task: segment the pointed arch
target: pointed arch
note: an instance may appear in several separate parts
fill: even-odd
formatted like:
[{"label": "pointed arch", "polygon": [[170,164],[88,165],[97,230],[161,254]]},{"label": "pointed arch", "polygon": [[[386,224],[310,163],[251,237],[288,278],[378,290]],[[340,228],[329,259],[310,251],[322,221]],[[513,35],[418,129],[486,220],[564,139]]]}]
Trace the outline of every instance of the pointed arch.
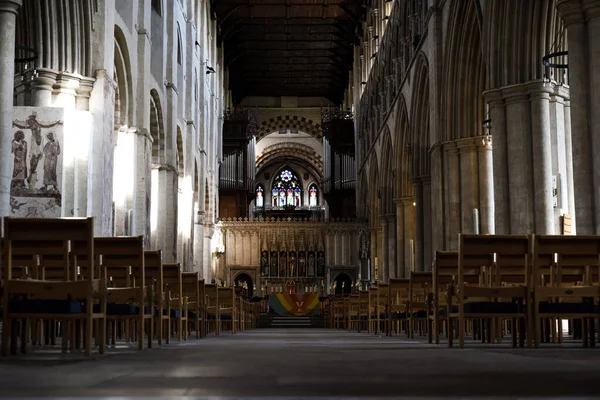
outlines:
[{"label": "pointed arch", "polygon": [[381,150],[382,152],[381,159],[380,176],[381,180],[379,184],[381,195],[382,208],[381,209],[382,213],[386,214],[390,214],[394,212],[394,204],[393,200],[395,192],[395,166],[393,160],[394,149],[392,145],[391,134],[388,126],[386,125],[382,134]]},{"label": "pointed arch", "polygon": [[445,92],[443,96],[444,105],[442,109],[445,114],[446,125],[444,132],[443,141],[448,141],[477,136],[482,133],[482,125],[485,115],[483,93],[485,87],[486,69],[482,52],[480,27],[477,14],[476,2],[455,1],[451,3],[447,38],[445,48],[443,86]]},{"label": "pointed arch", "polygon": [[398,118],[396,124],[396,145],[394,149],[394,159],[396,163],[396,182],[395,186],[396,192],[396,197],[413,197],[413,189],[411,181],[412,175],[412,166],[410,146],[410,131],[407,107],[404,97],[402,95],[399,99],[398,112],[397,111]]},{"label": "pointed arch", "polygon": [[381,224],[380,215],[380,204],[381,194],[379,184],[379,165],[376,153],[372,151],[369,164],[369,180],[370,184],[368,190],[369,191],[368,195],[370,206],[370,213],[369,218],[371,227],[377,227]]},{"label": "pointed arch", "polygon": [[115,110],[114,121],[115,127],[125,125],[132,125],[133,117],[133,109],[131,99],[133,99],[133,86],[131,80],[132,75],[131,70],[131,64],[129,52],[125,36],[121,28],[117,24],[114,27],[114,78],[116,86],[115,93]]},{"label": "pointed arch", "polygon": [[177,136],[176,140],[177,152],[177,156],[176,158],[179,177],[183,177],[184,173],[185,165],[185,158],[183,141],[182,134],[181,130],[179,126],[177,126]]},{"label": "pointed arch", "polygon": [[160,164],[165,162],[165,138],[164,131],[163,112],[159,95],[155,89],[151,89],[150,110],[150,132],[153,140],[152,147],[152,164]]},{"label": "pointed arch", "polygon": [[411,138],[409,150],[412,157],[412,167],[413,177],[426,176],[430,174],[430,158],[429,153],[430,145],[429,118],[429,87],[428,64],[426,57],[422,52],[417,57],[414,69],[415,76],[413,89],[411,111]]}]

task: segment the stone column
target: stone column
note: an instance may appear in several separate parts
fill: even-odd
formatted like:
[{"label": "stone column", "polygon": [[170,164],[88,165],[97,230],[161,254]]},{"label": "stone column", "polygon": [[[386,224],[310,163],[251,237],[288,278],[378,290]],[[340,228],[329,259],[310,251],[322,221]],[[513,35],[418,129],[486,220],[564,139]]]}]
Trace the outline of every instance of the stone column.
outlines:
[{"label": "stone column", "polygon": [[510,202],[508,186],[508,160],[506,114],[504,99],[500,90],[485,92],[484,96],[490,107],[491,131],[493,138],[493,155],[492,159],[493,177],[494,220],[495,230],[495,234],[509,234],[511,229],[510,222]]},{"label": "stone column", "polygon": [[12,177],[13,165],[13,158],[11,154],[12,144],[13,97],[14,83],[15,34],[16,16],[19,8],[22,4],[22,0],[0,0],[0,25],[2,28],[0,31],[0,72],[0,217],[10,215],[10,189]]},{"label": "stone column", "polygon": [[396,261],[395,278],[403,278],[405,269],[405,246],[404,242],[405,240],[404,231],[405,233],[404,224],[404,205],[402,199],[398,198],[394,200],[396,207],[396,224],[395,228],[396,234],[395,249],[396,247]]},{"label": "stone column", "polygon": [[494,176],[492,152],[492,141],[491,137],[484,136],[476,139],[479,163],[479,202],[480,234],[495,234],[494,191]]},{"label": "stone column", "polygon": [[473,208],[479,208],[479,183],[478,156],[474,139],[470,138],[457,141],[457,145],[459,152],[460,165],[461,209],[461,233],[474,233]]},{"label": "stone column", "polygon": [[194,241],[193,245],[194,247],[193,254],[194,252],[193,263],[193,272],[199,272],[200,278],[205,280],[204,259],[204,215],[202,212],[198,212],[195,220],[194,227]]},{"label": "stone column", "polygon": [[415,233],[414,237],[415,255],[414,263],[415,265],[415,271],[423,271],[424,227],[424,205],[423,182],[418,178],[413,181],[415,197],[415,209],[414,213]]},{"label": "stone column", "polygon": [[[600,95],[600,83],[594,87],[595,83],[591,79],[589,71],[598,74],[598,70],[592,70],[593,64],[589,58],[593,53],[592,48],[598,45],[598,39],[600,31],[592,32],[594,26],[589,19],[586,23],[586,18],[581,0],[558,0],[557,5],[558,10],[566,24],[568,36],[569,87],[570,85],[572,147],[575,211],[578,234],[593,234],[598,233],[596,229],[597,211],[597,205],[595,193],[598,187],[596,179],[598,175],[594,173],[594,155],[598,153],[594,145],[594,136],[592,115],[597,114],[598,106],[594,109],[594,99],[590,92],[595,89],[598,93],[596,97]],[[588,1],[588,5],[591,9],[593,4],[598,2]],[[595,132],[596,137],[599,133],[599,126]],[[598,21],[597,14],[594,19]]]},{"label": "stone column", "polygon": [[[423,186],[423,265],[421,271],[430,272],[431,270],[433,250],[432,246],[433,242],[432,221],[432,204],[431,177],[422,178]],[[442,227],[438,228],[442,230]]]},{"label": "stone column", "polygon": [[[587,22],[589,65],[588,70],[590,74],[588,85],[590,85],[590,90],[589,107],[590,113],[590,135],[592,139],[593,181],[593,195],[595,218],[595,234],[600,234],[600,157],[597,156],[600,154],[600,2],[596,0],[588,0],[584,2],[584,9]],[[573,61],[569,61],[570,67]]]},{"label": "stone column", "polygon": [[550,96],[548,92],[544,90],[540,82],[535,82],[528,85],[528,90],[530,95],[531,109],[531,131],[532,147],[533,175],[535,210],[535,232],[539,234],[553,235],[555,231],[554,218],[554,213],[552,189],[552,141],[550,123]]},{"label": "stone column", "polygon": [[388,248],[388,279],[397,277],[397,258],[396,253],[397,249],[396,244],[396,235],[397,237],[396,228],[396,217],[394,214],[390,214],[388,222],[388,242],[385,244]]},{"label": "stone column", "polygon": [[386,216],[381,216],[381,224],[382,228],[381,239],[382,244],[381,247],[382,259],[380,262],[381,280],[384,282],[388,282],[390,264],[389,266],[389,218]]},{"label": "stone column", "polygon": [[574,218],[575,214],[575,199],[574,180],[572,143],[571,112],[570,101],[566,100],[564,106],[565,145],[566,161],[566,173],[568,196],[568,212],[572,217],[572,234],[576,234],[576,218]]},{"label": "stone column", "polygon": [[444,148],[447,154],[447,160],[448,160],[446,172],[448,184],[447,188],[448,194],[448,214],[449,218],[448,223],[448,236],[449,250],[456,250],[458,247],[458,235],[461,231],[461,218],[460,189],[460,167],[458,150],[455,142],[448,142],[444,144]]},{"label": "stone column", "polygon": [[[378,257],[377,236],[377,228],[375,227],[371,227],[371,254],[370,273],[371,281],[375,281],[375,257],[380,258]],[[380,260],[377,261],[380,262]]]},{"label": "stone column", "polygon": [[404,274],[405,278],[409,278],[413,260],[411,241],[414,243],[415,239],[415,215],[416,203],[414,198],[403,198],[404,218],[404,267],[405,265]]}]

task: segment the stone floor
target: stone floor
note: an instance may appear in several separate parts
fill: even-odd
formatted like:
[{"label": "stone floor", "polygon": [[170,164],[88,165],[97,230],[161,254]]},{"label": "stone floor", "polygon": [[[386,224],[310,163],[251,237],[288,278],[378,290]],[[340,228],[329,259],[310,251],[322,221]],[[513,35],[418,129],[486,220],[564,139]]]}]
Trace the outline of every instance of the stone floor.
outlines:
[{"label": "stone floor", "polygon": [[392,338],[320,329],[277,330],[270,329],[196,340],[139,353],[126,351],[120,353],[83,360],[80,356],[38,352],[29,355],[0,360],[0,398],[117,398],[122,400],[134,397],[149,399],[176,397],[221,399],[242,398],[309,398],[316,399],[397,397],[402,398],[452,397],[457,398],[513,398],[517,397],[556,398],[600,398],[600,349],[561,348],[536,350],[473,346],[466,349],[451,349],[396,337]]}]

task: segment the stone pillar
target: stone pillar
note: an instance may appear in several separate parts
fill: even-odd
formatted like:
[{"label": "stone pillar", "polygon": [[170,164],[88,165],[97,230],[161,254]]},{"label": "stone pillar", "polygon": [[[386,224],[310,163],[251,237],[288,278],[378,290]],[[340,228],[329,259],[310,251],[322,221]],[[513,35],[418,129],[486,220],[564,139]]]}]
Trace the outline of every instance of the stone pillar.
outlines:
[{"label": "stone pillar", "polygon": [[204,228],[203,219],[204,217],[203,214],[198,216],[194,224],[194,243],[193,272],[199,272],[200,278],[202,279],[206,279],[204,267]]},{"label": "stone pillar", "polygon": [[479,183],[478,156],[474,139],[470,138],[457,141],[457,146],[459,151],[460,167],[460,174],[461,216],[461,233],[474,233],[473,208],[479,208]]},{"label": "stone pillar", "polygon": [[479,207],[480,229],[480,234],[494,234],[495,230],[494,207],[495,209],[494,198],[494,176],[492,150],[492,141],[491,137],[484,136],[476,139],[479,163]]},{"label": "stone pillar", "polygon": [[415,179],[413,183],[415,196],[415,206],[414,217],[415,231],[414,240],[415,254],[414,259],[415,271],[423,271],[424,227],[424,206],[423,183],[420,179]]},{"label": "stone pillar", "polygon": [[507,154],[511,157],[506,160],[508,167],[508,185],[510,201],[510,234],[522,234],[533,233],[535,229],[535,203],[533,187],[533,174],[531,130],[531,108],[529,96],[524,85],[507,87],[503,89],[506,105]]},{"label": "stone pillar", "polygon": [[370,273],[371,281],[375,281],[375,258],[378,257],[377,244],[377,228],[375,227],[371,227],[371,261],[370,266],[371,264]]},{"label": "stone pillar", "polygon": [[[571,112],[570,101],[565,101],[564,108],[565,143],[566,163],[566,175],[568,195],[568,213],[573,217],[575,216],[575,197],[574,182],[573,159],[572,140],[571,117]],[[576,234],[576,219],[572,218],[572,234]]]},{"label": "stone pillar", "polygon": [[[404,219],[404,224],[403,228],[404,232],[404,277],[409,278],[412,267],[413,259],[413,249],[415,238],[415,215],[416,203],[414,198],[403,198]],[[412,246],[410,245],[412,240]]]},{"label": "stone pillar", "polygon": [[0,0],[0,25],[2,28],[0,32],[0,75],[0,217],[10,215],[10,190],[13,168],[12,164],[13,158],[11,155],[12,143],[13,98],[14,82],[15,34],[16,16],[19,8],[22,4],[22,0]]},{"label": "stone pillar", "polygon": [[396,263],[395,278],[403,278],[405,270],[405,239],[404,232],[405,234],[404,223],[404,205],[402,199],[398,198],[394,200],[396,208],[396,224],[395,228],[396,232],[396,240],[395,244],[396,252]]},{"label": "stone pillar", "polygon": [[460,177],[460,167],[458,150],[455,142],[448,142],[443,145],[447,155],[447,168],[445,173],[447,177],[448,207],[448,238],[449,250],[457,250],[458,246],[458,235],[461,231]]},{"label": "stone pillar", "polygon": [[484,93],[484,96],[490,107],[491,131],[493,138],[493,154],[492,158],[493,178],[494,219],[495,231],[496,234],[509,234],[511,230],[510,221],[510,200],[508,186],[508,161],[506,113],[504,99],[500,90],[495,90]]},{"label": "stone pillar", "polygon": [[598,202],[597,198],[598,178],[599,173],[595,173],[594,155],[598,153],[598,148],[594,146],[594,137],[600,136],[600,124],[594,128],[594,123],[597,119],[600,96],[600,81],[590,76],[591,71],[597,78],[600,60],[596,61],[596,69],[593,69],[595,64],[589,57],[599,58],[597,50],[595,57],[593,49],[597,46],[600,33],[598,29],[598,2],[592,1],[585,1],[589,11],[595,9],[587,16],[582,0],[558,0],[557,5],[558,10],[566,24],[568,36],[569,87],[570,85],[572,150],[574,187],[575,215],[578,234],[597,234]]},{"label": "stone pillar", "polygon": [[390,214],[388,222],[388,242],[385,244],[388,249],[388,279],[397,277],[397,258],[396,253],[397,249],[396,244],[397,239],[396,238],[397,235],[396,230],[396,218],[395,214]]},{"label": "stone pillar", "polygon": [[432,219],[431,177],[427,177],[422,179],[423,185],[423,265],[421,271],[427,272],[431,271],[433,251],[432,244],[433,244]]},{"label": "stone pillar", "polygon": [[380,262],[380,277],[383,282],[387,282],[389,274],[389,249],[388,245],[389,241],[389,218],[386,216],[381,216],[381,225],[382,229],[381,238],[381,250],[382,256]]},{"label": "stone pillar", "polygon": [[550,123],[550,96],[548,92],[543,90],[541,82],[535,82],[528,85],[528,90],[530,94],[531,112],[531,128],[533,172],[534,198],[535,204],[535,233],[549,235],[553,235],[555,231],[554,218],[554,213],[552,189],[552,141]]}]

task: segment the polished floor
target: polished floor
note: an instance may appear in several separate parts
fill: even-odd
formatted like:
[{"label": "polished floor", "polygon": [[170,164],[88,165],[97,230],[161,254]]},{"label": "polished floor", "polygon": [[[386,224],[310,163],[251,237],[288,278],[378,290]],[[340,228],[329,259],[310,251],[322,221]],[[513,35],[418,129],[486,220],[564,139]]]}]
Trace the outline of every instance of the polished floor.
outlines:
[{"label": "polished floor", "polygon": [[84,360],[78,356],[39,351],[29,355],[0,360],[0,398],[111,398],[123,400],[133,397],[148,399],[170,398],[243,399],[284,398],[288,399],[399,398],[600,398],[600,349],[561,348],[536,350],[473,346],[467,349],[451,349],[397,337],[392,338],[322,329],[275,330],[268,329],[196,340],[139,353],[125,350],[112,350],[116,354]]}]

